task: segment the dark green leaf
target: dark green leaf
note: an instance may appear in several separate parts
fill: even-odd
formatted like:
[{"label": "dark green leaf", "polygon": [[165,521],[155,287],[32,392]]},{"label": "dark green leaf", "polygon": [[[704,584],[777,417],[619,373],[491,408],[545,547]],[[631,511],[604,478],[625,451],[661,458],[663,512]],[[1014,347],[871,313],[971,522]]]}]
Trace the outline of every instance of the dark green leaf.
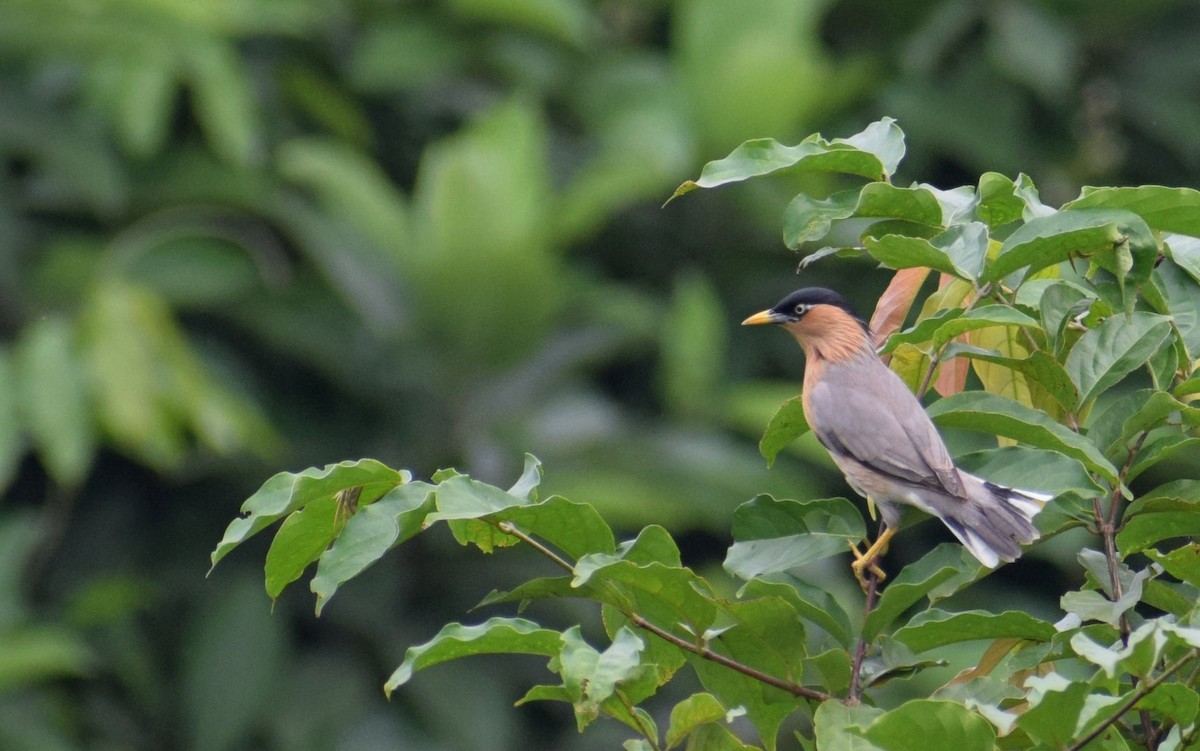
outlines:
[{"label": "dark green leaf", "polygon": [[829,700],[818,706],[813,716],[813,730],[817,748],[821,751],[874,751],[879,748],[861,736],[861,732],[883,713],[882,709],[863,704],[848,706],[840,700]]},{"label": "dark green leaf", "polygon": [[318,559],[328,547],[336,533],[338,509],[337,498],[330,496],[312,502],[290,514],[281,525],[267,553],[265,567],[265,584],[268,596],[275,600],[286,586],[300,577],[307,566]]},{"label": "dark green leaf", "polygon": [[927,751],[931,749],[954,749],[958,751],[993,751],[996,741],[994,729],[987,720],[958,703],[938,700],[916,700],[907,702],[877,718],[866,729],[864,736],[879,748],[888,751]]},{"label": "dark green leaf", "polygon": [[1080,716],[1088,697],[1089,687],[1086,682],[1071,682],[1061,675],[1055,673],[1047,676],[1030,678],[1025,684],[1032,689],[1029,699],[1032,706],[1017,719],[1017,726],[1035,740],[1053,747],[1063,747],[1078,738],[1077,728]]},{"label": "dark green leaf", "polygon": [[1165,392],[1142,388],[1113,401],[1104,412],[1097,416],[1088,430],[1088,438],[1109,456],[1131,441],[1140,433],[1165,425],[1178,426],[1184,429],[1200,426],[1200,409],[1187,405]]},{"label": "dark green leaf", "polygon": [[1090,300],[1095,298],[1094,294],[1074,283],[1065,281],[1060,281],[1047,286],[1038,303],[1044,332],[1048,340],[1055,344],[1056,351],[1063,351],[1060,345],[1064,327],[1073,317],[1086,310]]},{"label": "dark green leaf", "polygon": [[1069,375],[1053,356],[1041,350],[1036,350],[1025,359],[1006,357],[993,350],[952,342],[942,353],[943,362],[955,357],[963,357],[1004,366],[1022,375],[1044,390],[1066,410],[1074,410],[1078,400],[1078,393]]},{"label": "dark green leaf", "polygon": [[593,506],[574,502],[560,496],[554,496],[540,503],[511,507],[487,516],[489,520],[513,523],[518,529],[554,546],[574,560],[590,553],[612,553],[616,550],[612,531]]},{"label": "dark green leaf", "polygon": [[745,581],[766,573],[787,571],[801,565],[849,550],[849,544],[863,539],[865,531],[861,516],[850,502],[841,498],[807,501],[777,500],[768,495],[760,495],[736,509],[733,524],[734,542],[726,555],[725,570]]},{"label": "dark green leaf", "polygon": [[926,596],[933,598],[941,585],[956,580],[972,581],[983,568],[972,559],[973,566],[965,561],[964,548],[958,544],[944,543],[939,545],[916,562],[905,567],[885,588],[876,607],[867,617],[863,627],[862,638],[870,641],[879,635],[910,607]]},{"label": "dark green leaf", "polygon": [[659,624],[665,627],[682,624],[693,634],[701,634],[712,626],[717,616],[717,609],[711,587],[690,569],[653,562],[642,564],[607,554],[593,554],[582,557],[576,564],[572,587],[590,586],[601,590],[612,584],[621,592],[637,592],[637,609],[644,615],[654,617],[665,610],[670,612],[670,619]]},{"label": "dark green leaf", "polygon": [[939,425],[979,430],[1022,441],[1037,447],[1051,449],[1080,461],[1088,468],[1099,473],[1109,480],[1116,483],[1118,476],[1117,470],[1092,443],[1038,411],[1007,398],[983,392],[964,392],[940,400],[929,407],[929,413]]},{"label": "dark green leaf", "polygon": [[1157,550],[1146,548],[1141,551],[1164,568],[1166,572],[1177,579],[1200,588],[1200,543],[1191,542],[1167,553],[1161,553]]},{"label": "dark green leaf", "polygon": [[[892,352],[901,344],[919,345],[931,341],[935,333],[950,322],[957,319],[963,315],[965,311],[960,308],[943,308],[919,320],[910,328],[904,331],[893,334],[889,337],[882,351],[884,355]],[[934,349],[931,345],[930,350]]]},{"label": "dark green leaf", "polygon": [[1168,505],[1165,499],[1152,510],[1145,505],[1138,507],[1133,505],[1129,508],[1125,525],[1118,534],[1116,539],[1118,548],[1123,557],[1138,552],[1162,540],[1200,535],[1200,500],[1179,498],[1175,504]]},{"label": "dark green leaf", "polygon": [[849,647],[852,635],[849,617],[833,596],[823,588],[808,583],[790,574],[781,572],[752,579],[746,583],[740,593],[744,598],[763,597],[777,597],[788,601],[801,617],[818,626],[828,633],[844,647]]},{"label": "dark green leaf", "polygon": [[895,632],[893,638],[905,644],[915,652],[921,652],[948,644],[982,639],[1015,638],[1034,641],[1049,641],[1056,633],[1053,624],[1035,618],[1027,613],[1019,611],[1007,611],[998,613],[976,610],[954,613],[933,609],[918,614],[907,624]]},{"label": "dark green leaf", "polygon": [[24,450],[22,436],[22,425],[18,418],[18,382],[12,358],[7,347],[0,346],[0,489],[8,488]]},{"label": "dark green leaf", "polygon": [[759,443],[759,452],[767,459],[768,467],[772,465],[778,454],[794,440],[808,431],[809,427],[805,416],[801,397],[797,396],[784,402],[772,417]]},{"label": "dark green leaf", "polygon": [[1126,481],[1131,482],[1148,469],[1162,461],[1178,453],[1195,452],[1200,446],[1200,438],[1177,434],[1168,434],[1153,437],[1145,443],[1126,474]]},{"label": "dark green leaf", "polygon": [[456,622],[446,625],[429,642],[409,648],[402,663],[389,678],[383,689],[389,697],[395,689],[408,681],[414,672],[447,661],[480,654],[532,654],[550,657],[558,655],[562,647],[562,633],[544,628],[530,621],[516,618],[493,618],[478,626],[464,626]]},{"label": "dark green leaf", "polygon": [[1159,312],[1170,315],[1189,353],[1200,353],[1200,284],[1169,259],[1163,259],[1156,267],[1152,275],[1153,288],[1161,292],[1166,307],[1155,306]]},{"label": "dark green leaf", "polygon": [[698,693],[690,696],[672,707],[666,738],[667,747],[671,748],[681,743],[698,727],[704,724],[724,721],[726,709],[713,695],[705,693]]},{"label": "dark green leaf", "polygon": [[1101,494],[1103,490],[1078,461],[1055,451],[1036,449],[1020,446],[1006,446],[962,455],[955,457],[956,464],[963,469],[1001,485],[1045,493],[1056,496],[1071,492],[1089,498]]},{"label": "dark green leaf", "polygon": [[1129,316],[1115,315],[1107,319],[1097,328],[1092,329],[1083,334],[1069,353],[1064,365],[1080,393],[1079,407],[1089,404],[1096,396],[1110,388],[1146,362],[1164,342],[1171,330],[1170,319],[1164,316],[1138,311]]},{"label": "dark green leaf", "polygon": [[1180,726],[1187,726],[1194,722],[1200,712],[1200,697],[1195,690],[1181,683],[1165,683],[1160,685],[1139,701],[1134,709],[1147,710]]}]

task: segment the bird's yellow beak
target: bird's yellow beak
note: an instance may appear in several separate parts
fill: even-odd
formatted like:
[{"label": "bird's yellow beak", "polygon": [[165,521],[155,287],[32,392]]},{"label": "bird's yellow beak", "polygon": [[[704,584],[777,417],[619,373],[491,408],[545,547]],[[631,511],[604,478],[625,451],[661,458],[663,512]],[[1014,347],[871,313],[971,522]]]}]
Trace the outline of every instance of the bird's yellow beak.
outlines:
[{"label": "bird's yellow beak", "polygon": [[742,323],[743,326],[748,325],[758,325],[779,323],[780,319],[777,314],[770,310],[764,310],[753,315],[745,319]]}]

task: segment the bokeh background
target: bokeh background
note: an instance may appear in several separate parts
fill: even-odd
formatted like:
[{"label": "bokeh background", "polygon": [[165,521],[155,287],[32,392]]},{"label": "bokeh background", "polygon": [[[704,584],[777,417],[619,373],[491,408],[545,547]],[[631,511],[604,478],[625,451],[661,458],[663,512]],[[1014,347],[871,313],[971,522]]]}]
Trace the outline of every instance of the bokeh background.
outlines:
[{"label": "bokeh background", "polygon": [[[423,476],[449,465],[500,485],[517,476],[527,450],[547,465],[545,490],[594,504],[627,535],[649,522],[667,525],[680,539],[686,561],[718,580],[732,508],[762,491],[800,499],[848,492],[812,441],[801,441],[768,472],[755,443],[774,407],[796,392],[802,359],[787,336],[737,329],[738,321],[801,284],[780,238],[780,212],[795,190],[832,191],[831,178],[762,181],[664,202],[678,184],[749,137],[846,136],[889,114],[909,135],[901,177],[953,188],[988,170],[1028,173],[1055,206],[1087,184],[1200,184],[1200,6],[1184,0],[943,0],[675,0],[0,0],[0,728],[0,749],[582,749],[618,747],[624,732],[611,725],[577,737],[569,706],[511,706],[547,673],[539,660],[482,659],[429,670],[387,703],[380,688],[408,645],[428,639],[444,621],[488,617],[470,610],[487,592],[545,572],[541,561],[512,550],[485,557],[436,535],[407,544],[341,592],[318,620],[302,584],[271,605],[261,587],[266,538],[239,550],[206,579],[209,553],[243,500],[272,473],[368,455]],[[889,276],[863,260],[828,260],[805,271],[803,283],[837,286],[868,312]],[[996,580],[1015,608],[1048,608],[1029,588],[1055,561],[1051,548],[1034,576],[1019,563]],[[595,613],[563,602],[531,613],[552,624],[595,623]],[[934,525],[923,525],[894,554],[915,556]]]}]

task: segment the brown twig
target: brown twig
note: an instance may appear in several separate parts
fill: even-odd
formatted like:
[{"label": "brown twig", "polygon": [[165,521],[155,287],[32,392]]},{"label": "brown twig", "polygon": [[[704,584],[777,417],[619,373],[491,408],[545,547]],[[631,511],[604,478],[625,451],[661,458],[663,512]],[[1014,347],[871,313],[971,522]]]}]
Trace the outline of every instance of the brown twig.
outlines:
[{"label": "brown twig", "polygon": [[[851,669],[850,684],[845,703],[849,705],[855,705],[861,702],[861,671],[869,642],[860,636],[857,642]],[[863,615],[864,622],[874,608],[877,602],[878,586],[880,582],[879,576],[874,571],[870,571]]]},{"label": "brown twig", "polygon": [[[632,609],[617,607],[634,626],[657,636],[679,648],[740,673],[760,682],[796,696],[822,702],[834,698],[828,694],[775,677],[713,651],[707,646],[678,636],[649,621]],[[538,540],[522,531],[510,522],[489,522],[502,532],[516,537],[567,571],[574,572],[574,566]]]},{"label": "brown twig", "polygon": [[1078,751],[1100,736],[1105,730],[1116,722],[1142,699],[1150,693],[1181,668],[1200,654],[1200,650],[1194,648],[1175,662],[1168,666],[1157,676],[1142,683],[1136,692],[1132,695],[1112,714],[1091,731],[1066,748],[1065,751]]}]

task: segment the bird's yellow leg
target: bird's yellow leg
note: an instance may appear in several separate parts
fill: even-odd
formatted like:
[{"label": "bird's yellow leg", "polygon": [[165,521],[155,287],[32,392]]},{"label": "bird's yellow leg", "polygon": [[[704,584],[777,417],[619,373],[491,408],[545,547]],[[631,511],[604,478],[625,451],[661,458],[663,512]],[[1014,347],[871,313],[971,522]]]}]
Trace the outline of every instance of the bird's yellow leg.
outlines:
[{"label": "bird's yellow leg", "polygon": [[877,561],[887,550],[891,537],[896,533],[892,527],[885,527],[873,544],[869,546],[865,552],[860,553],[854,543],[850,545],[852,553],[855,558],[851,565],[852,570],[861,587],[866,591],[867,584],[863,569],[869,570],[882,582],[886,577],[886,573],[878,566]]}]

